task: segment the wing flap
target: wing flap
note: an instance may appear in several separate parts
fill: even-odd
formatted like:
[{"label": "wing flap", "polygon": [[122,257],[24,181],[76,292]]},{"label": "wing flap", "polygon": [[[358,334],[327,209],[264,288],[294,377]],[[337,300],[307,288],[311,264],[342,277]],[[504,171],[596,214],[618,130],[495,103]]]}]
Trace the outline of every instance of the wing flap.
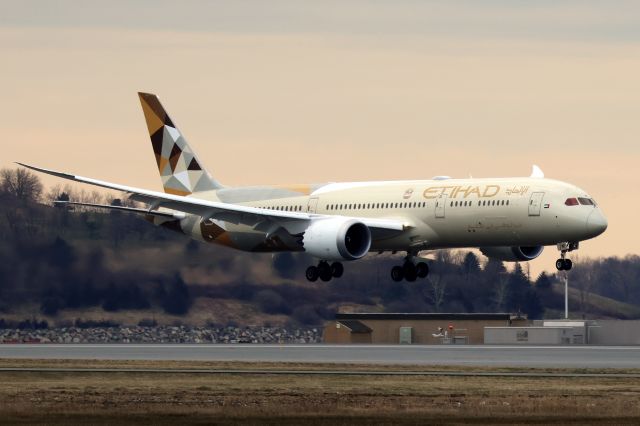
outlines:
[{"label": "wing flap", "polygon": [[156,216],[165,218],[182,219],[185,217],[185,214],[180,212],[167,212],[121,206],[108,205],[88,203],[65,201],[55,201],[54,203],[57,205],[63,205],[80,206],[112,210],[123,211],[141,214]]}]

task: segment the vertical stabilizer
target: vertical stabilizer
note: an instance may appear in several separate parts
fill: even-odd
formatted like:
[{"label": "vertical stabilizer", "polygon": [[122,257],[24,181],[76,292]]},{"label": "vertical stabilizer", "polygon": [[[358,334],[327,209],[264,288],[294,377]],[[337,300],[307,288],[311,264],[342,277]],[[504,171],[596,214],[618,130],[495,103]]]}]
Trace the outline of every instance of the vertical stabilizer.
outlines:
[{"label": "vertical stabilizer", "polygon": [[165,192],[171,194],[184,196],[199,192],[223,188],[203,167],[183,136],[174,124],[156,96],[148,93],[138,93],[146,121],[159,172]]}]

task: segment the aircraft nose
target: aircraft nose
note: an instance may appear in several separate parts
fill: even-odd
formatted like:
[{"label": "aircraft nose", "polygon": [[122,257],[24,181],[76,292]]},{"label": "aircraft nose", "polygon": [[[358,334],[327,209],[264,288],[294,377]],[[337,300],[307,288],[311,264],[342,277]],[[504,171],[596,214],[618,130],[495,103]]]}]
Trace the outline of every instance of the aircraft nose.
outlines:
[{"label": "aircraft nose", "polygon": [[608,226],[608,222],[606,218],[599,209],[594,209],[587,218],[587,222],[586,226],[588,232],[594,236],[600,235],[606,230]]}]

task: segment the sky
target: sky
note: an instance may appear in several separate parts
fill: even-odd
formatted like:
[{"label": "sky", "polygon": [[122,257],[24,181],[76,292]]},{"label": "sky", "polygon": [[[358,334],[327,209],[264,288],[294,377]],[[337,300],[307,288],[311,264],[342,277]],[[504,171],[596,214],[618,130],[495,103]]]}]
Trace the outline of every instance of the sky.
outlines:
[{"label": "sky", "polygon": [[[162,190],[136,91],[155,92],[210,172],[225,185],[405,179],[426,179],[438,175],[465,177],[529,176],[532,164],[538,164],[548,177],[570,182],[588,191],[597,200],[610,221],[606,234],[582,244],[579,257],[637,254],[638,168],[640,153],[640,3],[631,1],[322,1],[6,1],[0,0],[0,91],[1,169],[19,161],[128,185]],[[549,247],[534,267],[551,269],[558,252]],[[46,186],[63,182],[45,177]]]}]

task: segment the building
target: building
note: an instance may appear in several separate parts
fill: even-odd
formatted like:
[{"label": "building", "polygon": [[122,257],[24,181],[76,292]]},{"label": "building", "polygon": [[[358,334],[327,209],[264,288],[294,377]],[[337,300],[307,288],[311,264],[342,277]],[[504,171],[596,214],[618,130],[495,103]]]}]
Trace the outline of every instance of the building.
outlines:
[{"label": "building", "polygon": [[484,344],[533,345],[573,345],[577,344],[602,345],[640,345],[640,320],[537,320],[529,327],[485,327]]},{"label": "building", "polygon": [[527,326],[529,322],[526,317],[518,316],[507,313],[338,313],[334,320],[327,323],[324,328],[323,339],[324,343],[339,344],[354,344],[361,343],[384,344],[484,344],[484,327]]}]

